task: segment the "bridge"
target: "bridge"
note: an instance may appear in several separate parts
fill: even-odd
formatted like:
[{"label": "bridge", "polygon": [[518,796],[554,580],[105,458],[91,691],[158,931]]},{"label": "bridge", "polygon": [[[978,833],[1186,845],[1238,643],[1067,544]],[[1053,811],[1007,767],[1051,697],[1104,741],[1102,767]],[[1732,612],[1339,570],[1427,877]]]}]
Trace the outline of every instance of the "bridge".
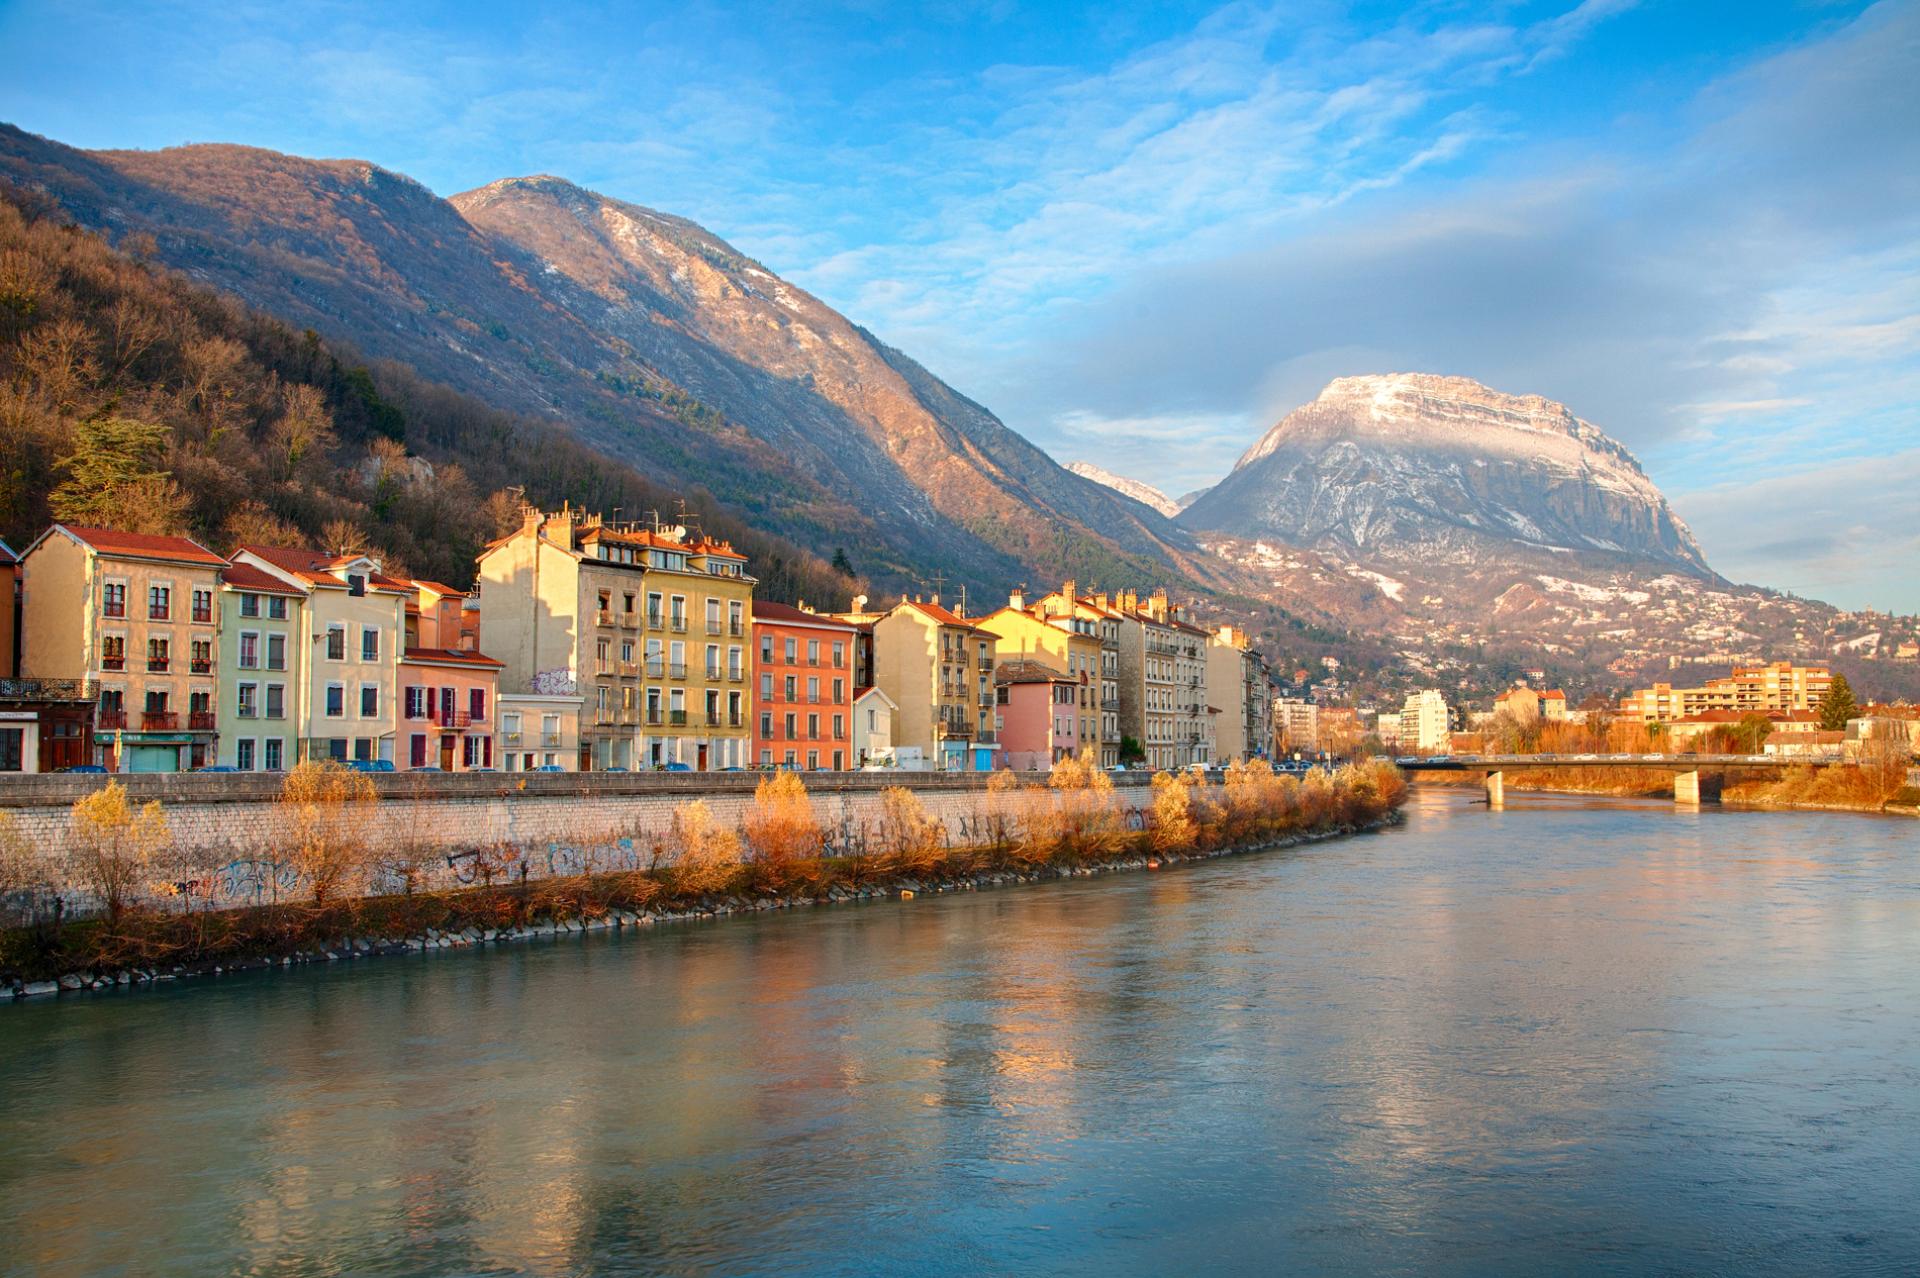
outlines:
[{"label": "bridge", "polygon": [[1715,800],[1726,777],[1778,772],[1788,767],[1805,765],[1815,767],[1847,766],[1849,761],[1837,758],[1790,758],[1766,755],[1553,754],[1405,757],[1394,760],[1402,772],[1465,772],[1483,774],[1489,807],[1504,807],[1504,774],[1508,771],[1587,769],[1599,771],[1633,769],[1672,772],[1676,804],[1698,806],[1704,796]]}]

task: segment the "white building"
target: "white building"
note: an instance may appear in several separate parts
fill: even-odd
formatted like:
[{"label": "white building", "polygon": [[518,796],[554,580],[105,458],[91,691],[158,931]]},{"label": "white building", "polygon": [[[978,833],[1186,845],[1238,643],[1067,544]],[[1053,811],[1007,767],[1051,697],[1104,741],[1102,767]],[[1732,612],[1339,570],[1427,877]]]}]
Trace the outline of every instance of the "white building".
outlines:
[{"label": "white building", "polygon": [[886,693],[875,685],[857,692],[853,702],[853,757],[859,767],[895,762],[892,736],[892,719],[896,704]]},{"label": "white building", "polygon": [[1421,753],[1445,753],[1450,747],[1451,734],[1449,709],[1442,694],[1438,690],[1429,689],[1407,696],[1400,714],[1399,738],[1402,746]]}]

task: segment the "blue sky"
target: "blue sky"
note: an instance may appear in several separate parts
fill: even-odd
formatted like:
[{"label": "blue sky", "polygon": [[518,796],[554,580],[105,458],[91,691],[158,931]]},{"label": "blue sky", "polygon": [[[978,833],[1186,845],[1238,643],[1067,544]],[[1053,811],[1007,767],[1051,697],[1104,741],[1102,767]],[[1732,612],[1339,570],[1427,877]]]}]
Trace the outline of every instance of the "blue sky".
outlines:
[{"label": "blue sky", "polygon": [[152,147],[213,140],[372,160],[449,194],[510,174],[554,172],[613,196],[691,216],[921,360],[1064,461],[1087,457],[1175,492],[1212,481],[1272,422],[1339,374],[1408,370],[1455,373],[1560,399],[1635,448],[1724,573],[1850,604],[1920,610],[1920,118],[1920,4],[1578,0],[1509,3],[1024,6],[1004,3],[672,6],[47,4],[0,0],[0,118],[76,145]]}]

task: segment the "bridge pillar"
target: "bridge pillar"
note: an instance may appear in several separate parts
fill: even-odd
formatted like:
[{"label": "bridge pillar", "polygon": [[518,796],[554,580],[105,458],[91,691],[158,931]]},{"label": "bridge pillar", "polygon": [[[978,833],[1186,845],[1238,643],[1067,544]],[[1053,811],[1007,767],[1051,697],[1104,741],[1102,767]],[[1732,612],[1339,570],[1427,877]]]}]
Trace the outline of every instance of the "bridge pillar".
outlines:
[{"label": "bridge pillar", "polygon": [[1696,771],[1678,772],[1674,773],[1674,800],[1677,805],[1698,806],[1701,800],[1700,772]]},{"label": "bridge pillar", "polygon": [[1490,809],[1504,809],[1504,782],[1503,773],[1499,771],[1488,771],[1485,776],[1485,787],[1487,803]]}]

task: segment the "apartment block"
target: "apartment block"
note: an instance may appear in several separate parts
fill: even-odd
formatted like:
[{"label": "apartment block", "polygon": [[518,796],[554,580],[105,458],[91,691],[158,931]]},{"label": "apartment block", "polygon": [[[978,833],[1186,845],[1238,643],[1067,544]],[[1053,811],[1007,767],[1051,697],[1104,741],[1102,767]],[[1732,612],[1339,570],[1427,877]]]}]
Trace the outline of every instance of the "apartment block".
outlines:
[{"label": "apartment block", "polygon": [[853,761],[854,668],[858,633],[857,625],[805,609],[758,600],[752,604],[754,760],[759,766],[843,770]]}]

